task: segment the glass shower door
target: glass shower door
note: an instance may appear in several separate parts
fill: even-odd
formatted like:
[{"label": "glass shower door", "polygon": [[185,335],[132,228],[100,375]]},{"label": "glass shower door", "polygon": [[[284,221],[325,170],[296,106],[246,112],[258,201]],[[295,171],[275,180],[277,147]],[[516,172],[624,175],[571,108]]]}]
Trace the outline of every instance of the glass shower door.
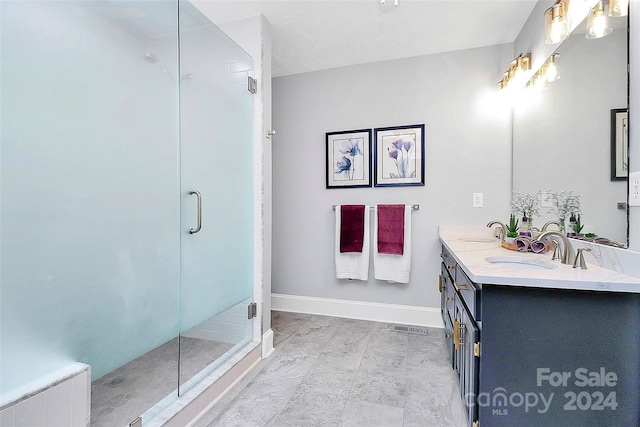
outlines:
[{"label": "glass shower door", "polygon": [[180,255],[179,248],[179,169],[177,0],[160,2],[108,1],[0,1],[1,70],[0,81],[2,121],[0,132],[1,253],[0,272],[0,402],[12,391],[14,396],[33,391],[39,381],[49,385],[52,374],[77,361],[92,365],[91,427],[125,425],[169,394],[175,396],[178,361]]},{"label": "glass shower door", "polygon": [[247,317],[247,305],[251,302],[253,293],[253,141],[253,95],[247,90],[247,78],[253,74],[253,59],[188,2],[180,2],[179,18],[180,56],[181,172],[181,235],[180,394],[252,339],[252,320]]}]

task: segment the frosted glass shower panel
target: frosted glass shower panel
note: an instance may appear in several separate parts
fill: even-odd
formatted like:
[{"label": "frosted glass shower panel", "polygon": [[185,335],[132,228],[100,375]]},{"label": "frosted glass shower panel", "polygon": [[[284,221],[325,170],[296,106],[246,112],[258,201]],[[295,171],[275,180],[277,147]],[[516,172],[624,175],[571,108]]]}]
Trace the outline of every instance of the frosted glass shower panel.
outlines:
[{"label": "frosted glass shower panel", "polygon": [[[216,341],[233,346],[251,338],[251,320],[247,319],[247,305],[253,294],[253,234],[254,226],[253,203],[253,111],[254,95],[248,91],[247,78],[253,75],[253,59],[215,26],[203,18],[193,6],[185,2],[180,4],[180,48],[181,82],[180,96],[181,122],[182,225],[181,230],[182,253],[181,288],[181,336]],[[198,202],[201,202],[201,229],[196,234],[189,231],[198,227]],[[181,368],[185,351],[181,350]]]},{"label": "frosted glass shower panel", "polygon": [[74,360],[90,364],[93,380],[177,336],[179,316],[179,206],[177,36],[177,1],[137,2],[4,1],[0,2],[2,51],[1,98],[2,123],[1,132],[1,340],[0,345],[2,394],[24,386]]}]

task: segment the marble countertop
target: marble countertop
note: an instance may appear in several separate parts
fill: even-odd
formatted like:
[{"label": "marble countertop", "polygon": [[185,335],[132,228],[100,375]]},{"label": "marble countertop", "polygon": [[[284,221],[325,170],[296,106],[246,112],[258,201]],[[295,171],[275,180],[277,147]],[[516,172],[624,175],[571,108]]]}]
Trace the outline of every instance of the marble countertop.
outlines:
[{"label": "marble countertop", "polygon": [[[556,261],[557,268],[540,270],[517,269],[500,266],[487,262],[484,258],[497,256],[524,257],[534,260],[551,261],[551,253],[537,254],[512,251],[501,247],[500,240],[494,237],[494,230],[484,226],[468,226],[440,225],[439,230],[440,241],[451,253],[456,261],[473,282],[484,284],[490,284],[545,288],[615,292],[640,293],[640,279],[630,276],[589,263],[586,270],[572,268],[572,265],[566,265]],[[493,242],[489,243],[468,241],[473,238],[495,238]]]}]

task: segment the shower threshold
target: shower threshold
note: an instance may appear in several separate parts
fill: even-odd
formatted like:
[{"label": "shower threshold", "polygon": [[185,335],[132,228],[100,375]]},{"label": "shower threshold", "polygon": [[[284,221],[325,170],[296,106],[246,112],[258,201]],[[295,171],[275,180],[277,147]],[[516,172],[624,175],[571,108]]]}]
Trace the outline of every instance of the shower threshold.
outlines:
[{"label": "shower threshold", "polygon": [[144,426],[161,426],[174,416],[210,385],[214,383],[239,361],[258,345],[252,346],[246,344],[252,344],[251,340],[247,339],[234,346],[208,366],[189,379],[188,381],[180,385],[179,394],[174,390],[158,402],[148,410],[142,414],[142,419]]}]

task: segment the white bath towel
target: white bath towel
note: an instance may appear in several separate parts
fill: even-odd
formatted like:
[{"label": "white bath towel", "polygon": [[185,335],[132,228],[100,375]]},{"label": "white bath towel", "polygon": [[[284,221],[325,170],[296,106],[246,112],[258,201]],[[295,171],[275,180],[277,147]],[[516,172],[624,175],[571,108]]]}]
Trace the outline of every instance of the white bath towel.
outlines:
[{"label": "white bath towel", "polygon": [[341,209],[339,205],[335,207],[335,254],[336,276],[339,279],[354,279],[368,281],[370,250],[370,230],[369,226],[370,210],[368,206],[365,206],[364,213],[364,235],[362,252],[358,252],[340,253],[340,237]]},{"label": "white bath towel", "polygon": [[411,205],[405,205],[404,216],[404,246],[403,255],[387,254],[379,254],[377,248],[378,235],[377,208],[374,217],[374,252],[373,257],[374,275],[375,279],[388,281],[390,282],[405,283],[409,282],[411,266]]}]

